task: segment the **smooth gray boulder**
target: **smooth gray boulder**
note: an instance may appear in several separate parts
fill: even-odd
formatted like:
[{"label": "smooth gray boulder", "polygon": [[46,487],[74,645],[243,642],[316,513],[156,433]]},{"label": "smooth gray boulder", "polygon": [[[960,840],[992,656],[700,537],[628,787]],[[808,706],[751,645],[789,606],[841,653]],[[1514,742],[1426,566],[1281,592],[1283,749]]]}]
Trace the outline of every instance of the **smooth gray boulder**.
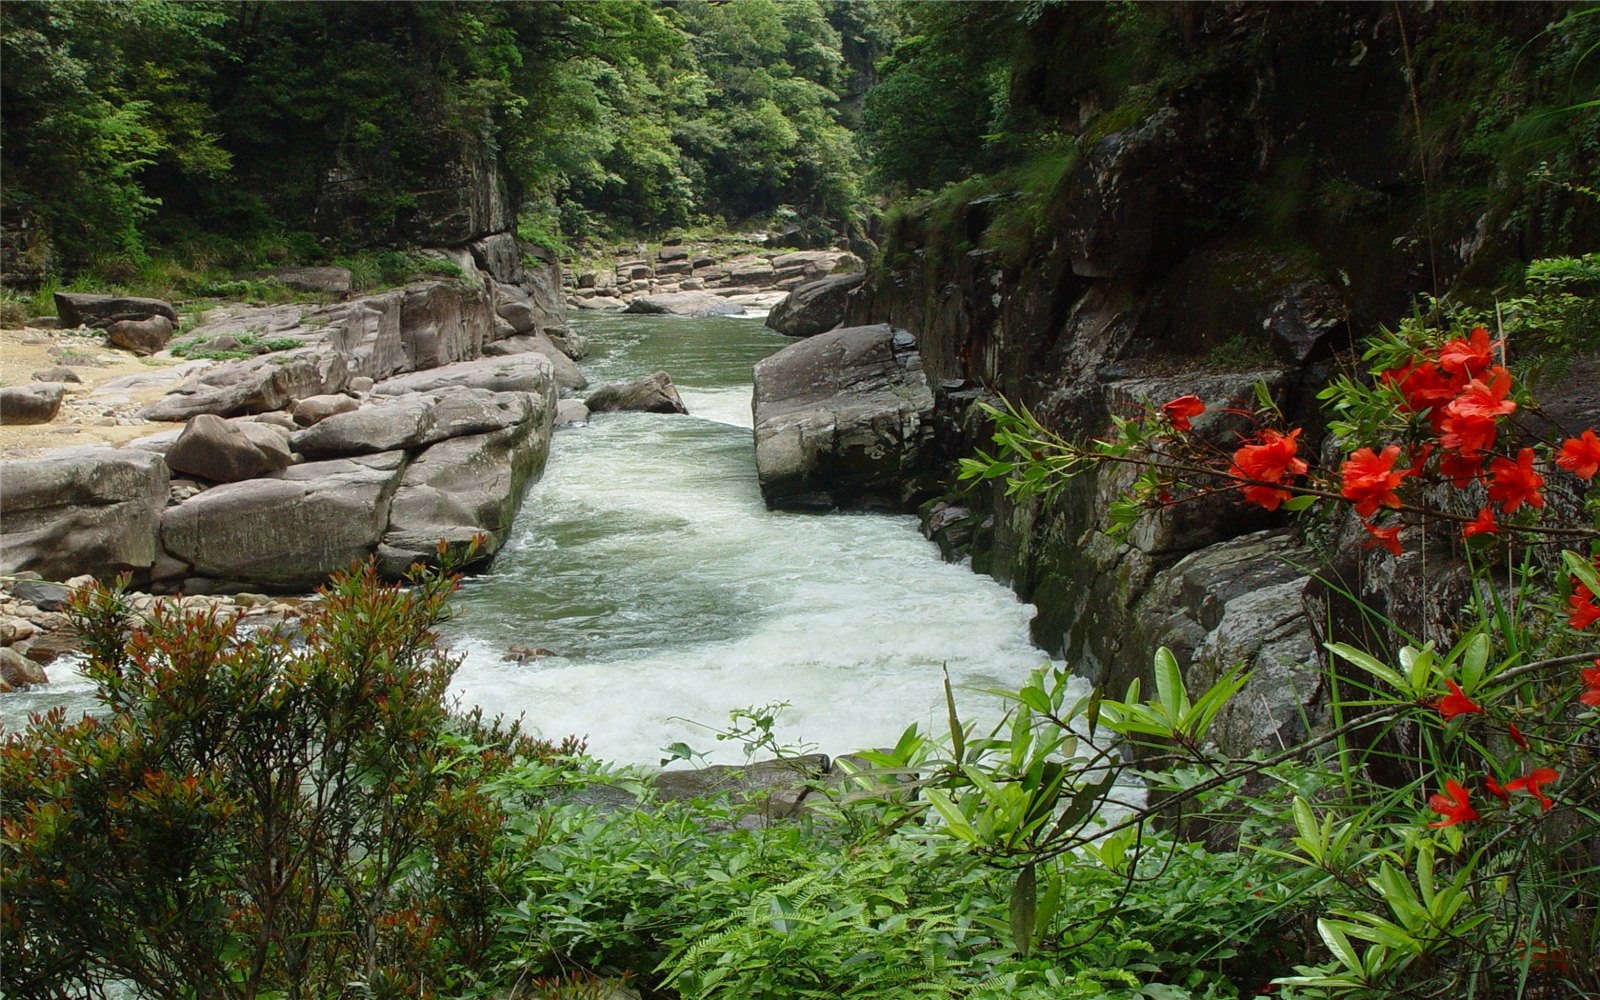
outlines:
[{"label": "smooth gray boulder", "polygon": [[111,344],[131,351],[139,356],[148,356],[166,348],[174,330],[174,323],[165,316],[157,315],[142,320],[128,319],[118,320],[109,324],[106,328],[107,339]]},{"label": "smooth gray boulder", "polygon": [[39,382],[49,382],[81,384],[83,380],[81,376],[71,368],[63,365],[58,365],[51,368],[32,373],[32,380]]},{"label": "smooth gray boulder", "polygon": [[86,572],[107,580],[124,570],[145,574],[158,556],[157,526],[167,500],[169,473],[161,454],[132,449],[80,448],[54,452],[45,458],[0,462],[0,572],[12,574],[31,570],[48,579],[66,579]]},{"label": "smooth gray boulder", "polygon": [[690,317],[703,317],[737,315],[743,312],[743,307],[734,303],[723,297],[703,292],[679,292],[675,293],[639,296],[628,303],[625,312],[639,314],[660,314]]},{"label": "smooth gray boulder", "polygon": [[359,408],[361,404],[355,397],[341,393],[312,396],[298,401],[291,412],[291,417],[298,427],[310,426],[336,414],[351,412]]},{"label": "smooth gray boulder", "polygon": [[348,268],[336,266],[317,266],[313,267],[288,267],[267,271],[265,276],[276,280],[290,289],[309,293],[344,297],[352,291],[352,274]]},{"label": "smooth gray boulder", "polygon": [[420,448],[450,438],[499,430],[536,418],[533,400],[549,398],[549,393],[535,397],[523,392],[499,393],[477,388],[455,388],[447,390],[390,397],[343,414],[333,415],[293,435],[291,442],[294,449],[310,459]]},{"label": "smooth gray boulder", "polygon": [[499,358],[486,358],[455,363],[384,380],[374,386],[373,393],[377,395],[395,395],[457,387],[486,389],[492,391],[521,391],[541,394],[553,379],[552,367],[548,359],[538,354],[522,354]]},{"label": "smooth gray boulder", "polygon": [[457,550],[481,534],[485,539],[474,562],[489,560],[503,543],[528,486],[541,474],[547,458],[554,408],[551,400],[521,395],[531,418],[489,433],[450,438],[429,447],[410,463],[390,506],[388,528],[377,551],[380,573],[399,578],[414,562],[434,562],[440,540]]},{"label": "smooth gray boulder", "polygon": [[658,371],[646,377],[629,382],[609,384],[597,390],[584,401],[589,412],[635,411],[639,412],[687,414],[687,410],[670,377],[665,371]]},{"label": "smooth gray boulder", "polygon": [[589,383],[572,359],[543,334],[534,333],[517,335],[486,345],[484,353],[488,356],[499,357],[531,353],[542,355],[551,362],[553,374],[557,387],[565,389],[584,389]]},{"label": "smooth gray boulder", "polygon": [[628,303],[620,298],[606,295],[601,295],[587,299],[577,299],[569,303],[572,307],[584,311],[613,312],[625,312],[628,308]]},{"label": "smooth gray boulder", "polygon": [[569,327],[547,327],[542,332],[562,353],[575,362],[583,360],[589,355],[590,349],[587,337]]},{"label": "smooth gray boulder", "polygon": [[869,505],[899,507],[904,481],[923,467],[924,422],[931,416],[933,400],[913,338],[906,332],[883,324],[830,331],[796,343],[755,364],[754,433],[759,484],[769,507],[824,508]]},{"label": "smooth gray boulder", "polygon": [[166,551],[191,566],[193,574],[271,590],[307,590],[323,583],[329,575],[371,555],[388,524],[389,502],[404,466],[403,453],[389,453],[297,465],[270,476],[214,487],[162,512],[159,534]]},{"label": "smooth gray boulder", "polygon": [[61,328],[84,326],[104,328],[119,320],[143,320],[155,316],[163,316],[175,326],[179,323],[179,316],[169,302],[158,299],[69,292],[54,292],[54,301]]},{"label": "smooth gray boulder", "polygon": [[48,683],[48,678],[41,666],[11,647],[0,647],[0,679],[12,690],[24,689],[30,686]]},{"label": "smooth gray boulder", "polygon": [[558,402],[554,423],[555,428],[588,426],[590,410],[583,402],[573,399],[563,399]]},{"label": "smooth gray boulder", "polygon": [[239,419],[230,420],[208,414],[201,414],[191,419],[177,439],[165,453],[166,462],[171,471],[219,483],[228,483],[254,478],[293,464],[288,431],[269,423]]},{"label": "smooth gray boulder", "polygon": [[304,398],[341,391],[349,381],[350,371],[342,355],[306,349],[221,364],[184,383],[156,402],[140,409],[139,416],[152,420],[179,422],[203,413],[225,416],[237,416],[285,409]]},{"label": "smooth gray boulder", "polygon": [[47,423],[54,419],[59,412],[66,390],[65,384],[54,382],[41,382],[27,385],[0,387],[0,425],[23,425]]},{"label": "smooth gray boulder", "polygon": [[772,308],[766,320],[767,327],[789,336],[813,336],[838,327],[844,320],[850,292],[861,284],[866,272],[856,271],[829,276],[798,286],[781,302]]}]

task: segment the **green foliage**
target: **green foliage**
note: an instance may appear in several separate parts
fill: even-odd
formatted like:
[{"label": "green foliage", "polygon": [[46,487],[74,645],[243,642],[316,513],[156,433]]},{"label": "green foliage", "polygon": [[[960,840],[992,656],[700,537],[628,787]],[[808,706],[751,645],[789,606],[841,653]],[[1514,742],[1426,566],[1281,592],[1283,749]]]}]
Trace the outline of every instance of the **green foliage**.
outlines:
[{"label": "green foliage", "polygon": [[267,353],[294,349],[304,345],[299,338],[289,337],[269,338],[246,332],[233,336],[241,345],[239,349],[221,350],[210,349],[205,346],[211,342],[197,337],[175,342],[169,348],[173,355],[191,359],[229,360],[256,356]]},{"label": "green foliage", "polygon": [[235,618],[162,609],[135,616],[115,589],[83,591],[73,609],[103,713],[69,724],[59,709],[6,738],[0,790],[6,804],[3,832],[7,990],[22,995],[89,993],[119,979],[148,996],[250,996],[276,989],[295,995],[337,995],[352,984],[386,996],[408,983],[462,984],[468,981],[499,925],[488,898],[509,860],[497,839],[505,819],[483,789],[518,754],[554,754],[510,730],[451,720],[443,697],[456,663],[436,646],[453,580],[444,573],[418,575],[409,589],[379,585],[370,567],[335,577],[292,636],[282,629],[241,634]]}]

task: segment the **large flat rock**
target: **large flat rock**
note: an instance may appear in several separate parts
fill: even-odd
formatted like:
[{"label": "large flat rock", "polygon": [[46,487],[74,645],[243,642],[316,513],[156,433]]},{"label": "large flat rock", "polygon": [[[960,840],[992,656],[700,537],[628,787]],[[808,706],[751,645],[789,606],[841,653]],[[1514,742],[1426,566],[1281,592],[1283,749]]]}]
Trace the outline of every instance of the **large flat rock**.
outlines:
[{"label": "large flat rock", "polygon": [[512,391],[542,393],[554,382],[551,362],[540,354],[526,353],[457,363],[400,376],[378,383],[373,390],[377,395],[393,395],[453,388],[478,388],[497,392]]},{"label": "large flat rock", "polygon": [[0,462],[0,570],[8,574],[32,570],[47,579],[63,580],[85,572],[107,579],[124,570],[140,575],[147,572],[158,556],[157,527],[167,496],[169,472],[161,455],[150,451],[84,448],[62,450],[40,459]]},{"label": "large flat rock", "polygon": [[754,430],[758,476],[763,496],[772,507],[815,508],[862,506],[899,506],[903,484],[923,463],[924,422],[932,412],[933,401],[912,336],[883,324],[830,331],[785,348],[755,365]]},{"label": "large flat rock", "polygon": [[402,452],[296,465],[270,476],[208,489],[165,511],[161,518],[161,539],[168,553],[190,565],[193,575],[278,590],[308,590],[323,583],[329,575],[373,553],[387,525],[390,500],[406,463]]}]

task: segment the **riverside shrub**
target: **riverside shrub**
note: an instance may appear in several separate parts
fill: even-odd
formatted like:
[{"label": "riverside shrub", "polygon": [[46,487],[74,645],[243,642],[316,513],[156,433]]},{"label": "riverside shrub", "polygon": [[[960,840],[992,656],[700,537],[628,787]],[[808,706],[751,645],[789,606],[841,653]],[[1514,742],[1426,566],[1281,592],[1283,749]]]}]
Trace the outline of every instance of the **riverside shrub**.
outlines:
[{"label": "riverside shrub", "polygon": [[292,628],[242,633],[237,617],[162,608],[138,616],[114,587],[82,590],[72,606],[103,713],[71,723],[57,709],[7,737],[0,755],[4,989],[11,996],[90,995],[117,981],[151,997],[216,997],[452,994],[475,980],[478,964],[498,930],[498,886],[515,857],[503,837],[507,812],[486,786],[517,758],[554,759],[561,750],[476,718],[452,718],[444,694],[457,662],[436,644],[455,579],[447,572],[418,573],[407,588],[381,584],[370,565],[335,576]]},{"label": "riverside shrub", "polygon": [[[1359,521],[1373,546],[1398,556],[1414,545],[1449,545],[1466,559],[1477,585],[1451,648],[1411,643],[1391,653],[1334,642],[1327,654],[1356,673],[1329,670],[1334,725],[1302,745],[1254,762],[1229,761],[1205,742],[1209,722],[1246,679],[1236,671],[1191,698],[1176,660],[1164,650],[1155,665],[1156,697],[1066,699],[1063,677],[1042,674],[1009,696],[1017,706],[995,738],[965,740],[952,710],[953,749],[928,795],[947,832],[1019,869],[1013,907],[1018,946],[1049,940],[1048,895],[1067,851],[1098,851],[1108,838],[1180,807],[1262,810],[1228,791],[1294,760],[1322,761],[1330,780],[1311,782],[1276,815],[1295,832],[1291,850],[1243,840],[1317,876],[1305,899],[1322,952],[1277,982],[1284,991],[1309,996],[1567,996],[1600,992],[1600,766],[1596,762],[1600,675],[1596,568],[1600,563],[1600,446],[1591,427],[1564,427],[1540,407],[1530,384],[1540,360],[1512,361],[1484,324],[1467,321],[1443,330],[1415,320],[1368,343],[1368,378],[1340,377],[1321,394],[1342,460],[1319,470],[1264,389],[1249,403],[1182,396],[1115,419],[1113,433],[1083,445],[1057,436],[1021,407],[989,408],[999,450],[963,462],[968,479],[1002,479],[1011,497],[1050,497],[1075,474],[1119,467],[1130,484],[1108,514],[1108,531],[1123,532],[1145,513],[1207,494],[1231,491],[1241,504]],[[1107,827],[1094,822],[1119,767],[1113,746],[1095,738],[1097,724],[1163,754],[1178,770],[1151,776],[1151,803]],[[1256,420],[1258,431],[1229,447],[1201,437],[1192,422],[1217,405]]]}]

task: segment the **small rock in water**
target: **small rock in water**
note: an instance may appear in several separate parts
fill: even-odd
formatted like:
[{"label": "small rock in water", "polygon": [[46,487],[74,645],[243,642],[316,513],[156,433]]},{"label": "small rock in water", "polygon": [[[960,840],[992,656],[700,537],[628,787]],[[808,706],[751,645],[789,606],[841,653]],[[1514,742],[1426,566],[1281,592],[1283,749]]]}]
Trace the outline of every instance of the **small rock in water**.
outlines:
[{"label": "small rock in water", "polygon": [[508,648],[505,660],[519,663],[529,659],[537,659],[557,656],[555,652],[543,647],[533,647],[522,645],[513,645]]}]

